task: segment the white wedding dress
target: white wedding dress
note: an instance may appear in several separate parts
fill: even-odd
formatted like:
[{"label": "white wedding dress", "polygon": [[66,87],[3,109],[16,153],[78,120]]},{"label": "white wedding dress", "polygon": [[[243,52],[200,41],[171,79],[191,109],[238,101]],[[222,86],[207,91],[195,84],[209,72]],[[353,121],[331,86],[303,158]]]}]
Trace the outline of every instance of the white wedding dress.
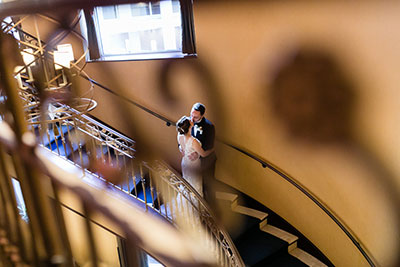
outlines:
[{"label": "white wedding dress", "polygon": [[193,142],[198,142],[198,140],[191,136],[188,138],[182,138],[184,141],[182,145],[184,151],[184,155],[181,162],[182,171],[182,175],[185,180],[203,197],[203,188],[202,183],[201,166],[200,157],[194,160],[193,161],[189,159],[189,155],[196,150],[193,147]]}]

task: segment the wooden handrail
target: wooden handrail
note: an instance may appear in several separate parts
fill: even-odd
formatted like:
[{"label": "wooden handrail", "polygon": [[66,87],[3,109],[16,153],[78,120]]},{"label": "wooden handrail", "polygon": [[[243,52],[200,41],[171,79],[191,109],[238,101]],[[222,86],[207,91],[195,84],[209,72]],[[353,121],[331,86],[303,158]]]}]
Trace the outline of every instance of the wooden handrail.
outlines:
[{"label": "wooden handrail", "polygon": [[[292,177],[290,176],[273,164],[265,160],[258,156],[254,153],[219,139],[217,141],[225,145],[234,149],[244,155],[260,163],[263,168],[267,168],[271,170],[277,174],[299,190],[303,194],[308,198],[324,212],[348,237],[356,247],[366,260],[370,266],[375,267],[376,265],[372,259],[355,236],[330,210],[324,203],[315,196],[307,189]],[[138,107],[144,111],[165,122],[166,122],[167,126],[176,125],[172,120],[141,105],[140,105],[129,99],[112,91],[112,90],[101,84],[97,82],[92,79],[90,79],[91,82],[97,85],[101,88],[117,96]]]}]

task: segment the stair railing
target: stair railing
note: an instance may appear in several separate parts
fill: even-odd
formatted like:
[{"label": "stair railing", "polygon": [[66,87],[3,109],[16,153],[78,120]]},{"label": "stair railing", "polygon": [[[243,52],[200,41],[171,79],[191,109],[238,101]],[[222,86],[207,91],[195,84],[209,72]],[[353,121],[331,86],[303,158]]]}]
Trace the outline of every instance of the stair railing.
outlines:
[{"label": "stair railing", "polygon": [[[151,163],[139,162],[135,157],[135,142],[103,124],[84,114],[95,107],[96,103],[90,99],[80,98],[78,105],[83,106],[79,111],[75,108],[53,100],[49,106],[48,111],[44,112],[40,104],[40,99],[35,93],[35,85],[24,79],[20,92],[20,97],[24,102],[24,107],[27,121],[30,129],[38,138],[38,143],[59,156],[66,158],[72,163],[81,168],[82,177],[94,176],[134,198],[145,206],[146,210],[153,210],[166,219],[196,237],[207,247],[212,250],[215,258],[220,266],[245,266],[229,236],[217,222],[207,205],[197,192],[184,180],[165,165],[159,163]],[[76,72],[72,72],[73,75],[80,75],[88,79],[75,63],[73,67]],[[30,46],[42,51],[40,47],[31,44]],[[57,76],[47,82],[49,84],[57,79]],[[43,57],[39,52],[36,56]],[[38,42],[39,46],[44,43]]]},{"label": "stair railing", "polygon": [[[167,222],[161,221],[150,214],[143,213],[143,209],[130,203],[114,194],[105,187],[95,188],[82,181],[73,168],[65,168],[56,163],[60,158],[41,147],[36,147],[34,135],[25,132],[22,138],[17,136],[6,122],[0,121],[0,128],[0,262],[6,266],[51,266],[66,267],[77,266],[72,251],[73,247],[68,232],[62,210],[63,206],[60,200],[59,196],[68,192],[76,196],[79,204],[83,207],[83,213],[72,210],[84,218],[86,227],[79,232],[82,236],[81,243],[87,240],[90,254],[85,263],[95,266],[100,266],[101,260],[97,252],[100,244],[96,242],[93,230],[94,224],[98,224],[98,219],[93,219],[100,215],[112,223],[126,243],[143,249],[165,264],[172,266],[215,266],[211,258],[199,258],[199,249],[195,247],[194,240],[190,241]],[[27,217],[20,216],[18,203],[10,174],[10,168],[15,168],[25,201]],[[146,237],[150,231],[161,239]],[[129,266],[143,266],[136,262],[131,262]],[[106,231],[115,234],[113,230],[103,226]],[[29,187],[33,182],[34,188]]]},{"label": "stair railing", "polygon": [[[99,266],[99,262],[94,237],[92,216],[101,214],[117,226],[129,243],[147,250],[163,262],[171,266],[209,266],[213,263],[205,258],[201,259],[195,245],[169,224],[145,213],[139,208],[113,196],[113,201],[109,201],[111,194],[104,194],[104,190],[91,187],[76,177],[76,172],[68,172],[53,162],[51,153],[46,153],[36,146],[36,136],[28,130],[27,108],[32,103],[22,103],[25,97],[16,90],[11,61],[5,48],[11,45],[9,37],[0,32],[0,85],[4,96],[2,104],[0,127],[0,261],[2,266],[76,266],[72,253],[61,205],[59,198],[60,192],[70,192],[78,197],[78,202],[82,205],[86,228],[81,233],[87,235],[91,266]],[[60,120],[53,120],[49,123],[44,122],[38,125],[46,130],[42,130],[32,122],[30,129],[34,132],[38,129],[39,133],[46,132],[46,136],[41,135],[43,140],[47,139],[50,147],[52,138],[59,134],[55,129],[63,130],[60,121],[65,120],[67,129],[72,121],[76,119],[75,114],[69,114],[67,109]],[[18,203],[11,175],[15,175],[21,185],[22,194],[26,205],[27,218],[20,217]],[[157,231],[156,236],[162,240],[147,237],[151,231]],[[111,147],[122,142],[118,140],[114,140]],[[118,202],[117,206],[111,206],[114,202]],[[54,118],[60,114],[55,111]],[[82,111],[77,111],[80,116]],[[174,246],[170,247],[171,242]]]},{"label": "stair railing", "polygon": [[[257,161],[265,168],[267,167],[294,186],[301,192],[304,194],[334,221],[338,226],[349,238],[357,248],[366,260],[370,266],[375,266],[375,264],[368,252],[363,247],[361,243],[341,221],[341,220],[334,215],[320,200],[307,190],[304,186],[272,164],[260,158],[253,153],[223,141],[220,142]],[[124,96],[119,94],[85,75],[79,74],[84,78],[90,82],[126,101],[131,104],[136,106],[155,117],[165,122],[167,126],[174,125],[174,121],[169,119],[162,115],[129,99]],[[2,10],[0,13],[5,14],[18,14],[18,7],[22,10],[22,6],[18,6],[18,4],[10,3],[10,8]],[[81,144],[78,144],[79,155],[84,155],[84,149]],[[84,156],[78,158],[84,166]],[[104,157],[111,161],[109,154],[105,153]],[[68,126],[73,120],[63,123]],[[98,141],[99,136],[91,136]],[[71,2],[71,5],[79,5],[75,2]],[[33,8],[40,9],[39,4]],[[46,6],[47,10],[53,7]],[[121,186],[125,191],[130,191]],[[137,191],[136,186],[133,190]],[[145,193],[146,199],[148,199],[148,197]],[[133,178],[136,175],[132,175]],[[129,182],[128,185],[128,189],[129,189]]]},{"label": "stair railing", "polygon": [[[310,192],[302,185],[292,177],[281,170],[273,164],[262,159],[251,152],[238,147],[232,144],[228,143],[223,140],[217,140],[218,142],[232,148],[250,158],[260,163],[263,168],[268,168],[274,172],[294,186],[302,193],[306,196],[321,209],[324,213],[328,215],[335,224],[342,230],[355,246],[371,267],[377,266],[372,258],[358,239],[345,225],[338,217],[334,215],[326,205]],[[131,104],[136,106],[144,111],[165,122],[167,126],[175,125],[174,121],[171,120],[164,116],[125,97],[121,95],[101,84],[91,79],[90,80],[92,83],[126,101]]]},{"label": "stair railing", "polygon": [[[82,167],[83,176],[89,175],[97,177],[132,197],[144,205],[146,210],[151,209],[175,225],[183,227],[194,226],[189,231],[197,237],[210,249],[217,260],[219,266],[244,266],[243,262],[227,232],[219,225],[210,209],[204,200],[193,187],[163,163],[158,161],[150,163],[146,162],[138,162],[135,158],[134,141],[86,115],[74,116],[74,108],[69,108],[69,119],[62,119],[45,124],[39,122],[31,125],[32,131],[37,131],[38,136],[41,131],[46,133],[37,139],[39,144],[56,154],[67,159],[76,165]],[[120,170],[119,174],[122,178],[116,182],[112,180],[94,166],[90,164],[94,162],[105,163],[112,166],[114,170]]]}]

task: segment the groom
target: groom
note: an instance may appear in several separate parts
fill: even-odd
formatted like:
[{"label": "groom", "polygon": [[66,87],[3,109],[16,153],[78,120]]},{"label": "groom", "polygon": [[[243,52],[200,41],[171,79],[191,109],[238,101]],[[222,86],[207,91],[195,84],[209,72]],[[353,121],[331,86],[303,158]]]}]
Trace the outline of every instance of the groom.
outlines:
[{"label": "groom", "polygon": [[[191,133],[193,137],[197,138],[201,143],[203,150],[207,151],[208,150],[214,148],[215,134],[215,127],[209,120],[204,117],[204,114],[206,109],[204,105],[200,103],[195,103],[191,110],[191,119],[194,123]],[[213,189],[213,184],[215,180],[215,172],[216,156],[215,152],[213,152],[205,158],[201,157],[201,170],[203,181],[203,191],[204,197],[213,209],[215,206],[215,193]],[[198,156],[195,151],[194,154],[190,155],[188,159],[195,160]]]}]

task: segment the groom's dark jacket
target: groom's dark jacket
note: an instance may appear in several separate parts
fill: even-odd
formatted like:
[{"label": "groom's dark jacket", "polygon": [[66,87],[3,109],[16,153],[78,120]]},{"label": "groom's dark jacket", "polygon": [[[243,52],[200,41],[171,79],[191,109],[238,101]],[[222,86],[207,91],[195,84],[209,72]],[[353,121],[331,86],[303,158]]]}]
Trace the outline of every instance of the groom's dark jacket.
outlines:
[{"label": "groom's dark jacket", "polygon": [[193,127],[192,128],[191,135],[198,139],[201,143],[203,150],[208,150],[213,148],[214,146],[215,134],[215,128],[213,124],[207,119],[203,117],[200,122],[195,123]]}]

